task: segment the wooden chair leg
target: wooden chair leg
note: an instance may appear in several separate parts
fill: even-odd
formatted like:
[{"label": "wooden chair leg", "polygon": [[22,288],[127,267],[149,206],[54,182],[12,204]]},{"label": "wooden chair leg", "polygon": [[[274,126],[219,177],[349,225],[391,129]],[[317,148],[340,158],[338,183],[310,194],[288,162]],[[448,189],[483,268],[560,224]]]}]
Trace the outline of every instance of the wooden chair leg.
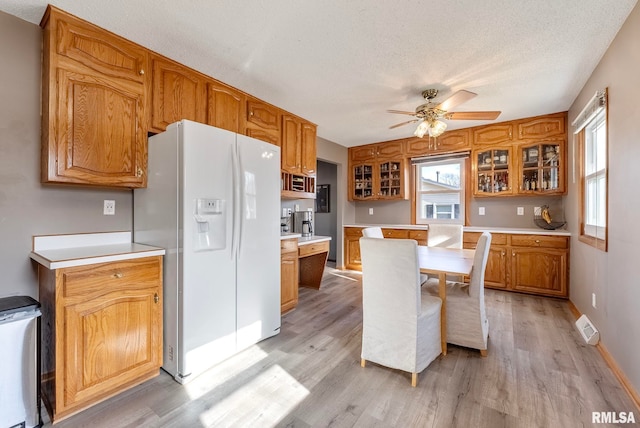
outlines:
[{"label": "wooden chair leg", "polygon": [[487,357],[488,353],[488,350],[484,349],[486,350],[480,350],[480,353],[481,357]]},{"label": "wooden chair leg", "polygon": [[361,367],[363,367],[364,369],[366,362],[366,360],[362,358],[361,361]]},{"label": "wooden chair leg", "polygon": [[417,384],[418,373],[414,372],[412,374],[411,386],[416,388]]}]

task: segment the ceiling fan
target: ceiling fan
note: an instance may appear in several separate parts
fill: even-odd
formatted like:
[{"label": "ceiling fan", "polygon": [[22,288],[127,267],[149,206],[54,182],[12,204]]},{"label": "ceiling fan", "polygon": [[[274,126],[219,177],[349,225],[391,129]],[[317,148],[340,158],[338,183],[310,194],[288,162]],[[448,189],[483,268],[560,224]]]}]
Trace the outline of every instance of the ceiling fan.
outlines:
[{"label": "ceiling fan", "polygon": [[390,113],[402,114],[416,116],[414,119],[391,126],[390,130],[407,124],[419,122],[419,123],[414,135],[421,138],[428,133],[430,137],[436,137],[442,134],[445,130],[447,125],[439,119],[450,120],[494,120],[500,115],[500,111],[453,112],[449,110],[477,96],[475,93],[464,90],[459,90],[445,100],[437,104],[433,100],[438,94],[438,89],[427,89],[421,93],[426,103],[416,107],[415,112],[411,112],[395,110],[386,110]]}]

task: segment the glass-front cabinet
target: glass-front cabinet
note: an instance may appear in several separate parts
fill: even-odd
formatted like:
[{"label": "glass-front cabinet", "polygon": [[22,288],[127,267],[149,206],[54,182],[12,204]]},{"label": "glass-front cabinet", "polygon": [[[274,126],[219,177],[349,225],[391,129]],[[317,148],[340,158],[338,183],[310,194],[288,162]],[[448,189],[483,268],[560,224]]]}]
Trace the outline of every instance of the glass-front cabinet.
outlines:
[{"label": "glass-front cabinet", "polygon": [[524,145],[519,148],[521,161],[518,188],[518,192],[522,194],[540,194],[563,193],[565,188],[563,164],[564,151],[563,146],[560,142],[547,142],[535,144]]},{"label": "glass-front cabinet", "polygon": [[512,169],[511,148],[494,148],[496,149],[478,150],[474,152],[475,169],[474,176],[474,196],[491,196],[512,194]]},{"label": "glass-front cabinet", "polygon": [[353,165],[352,169],[353,189],[353,200],[365,200],[374,198],[373,186],[374,186],[373,180],[374,176],[373,172],[374,166],[374,163],[363,164]]},{"label": "glass-front cabinet", "polygon": [[405,181],[404,160],[400,159],[394,160],[384,160],[376,162],[353,164],[351,168],[352,192],[352,200],[404,199],[405,195],[404,187]]}]

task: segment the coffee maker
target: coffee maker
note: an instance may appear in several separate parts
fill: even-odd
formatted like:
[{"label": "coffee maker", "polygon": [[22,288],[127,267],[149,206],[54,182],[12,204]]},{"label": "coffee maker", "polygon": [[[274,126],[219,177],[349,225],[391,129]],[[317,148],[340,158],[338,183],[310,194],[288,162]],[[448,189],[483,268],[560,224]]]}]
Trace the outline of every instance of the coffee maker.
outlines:
[{"label": "coffee maker", "polygon": [[304,237],[308,237],[313,235],[313,228],[312,211],[297,211],[293,213],[293,233],[300,233]]}]

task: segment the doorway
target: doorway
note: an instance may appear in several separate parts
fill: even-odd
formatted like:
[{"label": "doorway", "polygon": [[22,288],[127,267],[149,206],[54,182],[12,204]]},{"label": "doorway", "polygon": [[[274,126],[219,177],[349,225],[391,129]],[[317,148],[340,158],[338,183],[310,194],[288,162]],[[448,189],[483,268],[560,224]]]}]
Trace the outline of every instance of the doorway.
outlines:
[{"label": "doorway", "polygon": [[337,187],[338,183],[337,166],[338,165],[318,159],[317,164],[315,218],[315,235],[331,236],[328,260],[335,265],[336,259],[337,227]]}]

